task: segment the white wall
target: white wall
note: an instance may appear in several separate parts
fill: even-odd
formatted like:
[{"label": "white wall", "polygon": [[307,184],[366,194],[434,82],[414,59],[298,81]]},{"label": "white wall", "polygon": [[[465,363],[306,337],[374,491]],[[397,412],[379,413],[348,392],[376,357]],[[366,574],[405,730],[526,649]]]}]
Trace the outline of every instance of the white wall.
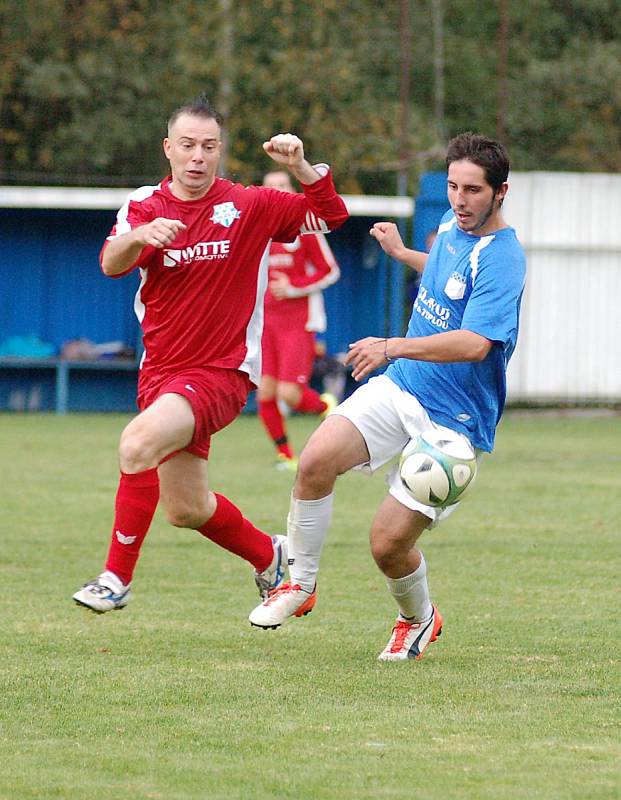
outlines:
[{"label": "white wall", "polygon": [[535,172],[512,174],[509,179],[510,188],[505,205],[505,218],[515,228],[527,255],[528,276],[522,311],[520,338],[508,370],[508,400],[557,400],[621,400],[621,176],[599,174]]}]

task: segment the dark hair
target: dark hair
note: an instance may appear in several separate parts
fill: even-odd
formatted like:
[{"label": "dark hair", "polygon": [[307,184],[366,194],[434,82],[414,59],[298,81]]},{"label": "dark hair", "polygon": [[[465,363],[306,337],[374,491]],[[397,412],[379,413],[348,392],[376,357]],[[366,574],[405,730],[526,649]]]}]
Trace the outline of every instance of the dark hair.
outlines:
[{"label": "dark hair", "polygon": [[465,132],[453,138],[449,143],[446,158],[447,169],[453,161],[468,160],[484,169],[486,180],[496,193],[507,179],[510,166],[509,158],[506,150],[500,142],[471,132]]},{"label": "dark hair", "polygon": [[168,131],[181,114],[187,114],[215,120],[220,127],[223,123],[223,118],[215,108],[203,91],[199,95],[189,102],[173,111],[168,120]]}]

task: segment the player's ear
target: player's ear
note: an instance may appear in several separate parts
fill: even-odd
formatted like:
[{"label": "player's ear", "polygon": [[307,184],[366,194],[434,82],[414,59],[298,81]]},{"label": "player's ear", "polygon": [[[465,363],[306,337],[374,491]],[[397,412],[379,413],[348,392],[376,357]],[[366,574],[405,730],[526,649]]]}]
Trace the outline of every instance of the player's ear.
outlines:
[{"label": "player's ear", "polygon": [[501,186],[496,193],[496,199],[501,207],[502,205],[508,190],[508,183],[506,182],[501,185]]},{"label": "player's ear", "polygon": [[168,137],[164,137],[162,144],[164,153],[167,159],[168,157],[169,159],[171,144],[170,146],[170,141]]}]

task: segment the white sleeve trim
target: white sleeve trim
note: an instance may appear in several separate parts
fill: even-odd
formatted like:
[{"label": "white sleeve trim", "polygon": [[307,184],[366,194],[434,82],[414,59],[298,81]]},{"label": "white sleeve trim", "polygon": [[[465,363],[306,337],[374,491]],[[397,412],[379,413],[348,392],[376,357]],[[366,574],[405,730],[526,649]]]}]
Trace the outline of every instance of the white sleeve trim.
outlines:
[{"label": "white sleeve trim", "polygon": [[315,170],[322,178],[326,176],[330,171],[330,167],[327,163],[322,162],[312,165]]}]

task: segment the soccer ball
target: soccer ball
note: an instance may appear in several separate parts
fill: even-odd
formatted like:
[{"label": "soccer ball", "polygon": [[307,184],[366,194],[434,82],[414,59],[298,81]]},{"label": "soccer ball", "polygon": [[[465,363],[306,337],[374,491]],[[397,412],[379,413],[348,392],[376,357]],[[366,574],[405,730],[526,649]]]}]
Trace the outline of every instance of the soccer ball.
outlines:
[{"label": "soccer ball", "polygon": [[475,451],[466,437],[447,428],[438,428],[422,434],[408,443],[402,453],[399,465],[400,477],[405,488],[414,499],[426,505],[434,507],[444,507],[455,503],[461,496],[476,476],[477,466]]}]

